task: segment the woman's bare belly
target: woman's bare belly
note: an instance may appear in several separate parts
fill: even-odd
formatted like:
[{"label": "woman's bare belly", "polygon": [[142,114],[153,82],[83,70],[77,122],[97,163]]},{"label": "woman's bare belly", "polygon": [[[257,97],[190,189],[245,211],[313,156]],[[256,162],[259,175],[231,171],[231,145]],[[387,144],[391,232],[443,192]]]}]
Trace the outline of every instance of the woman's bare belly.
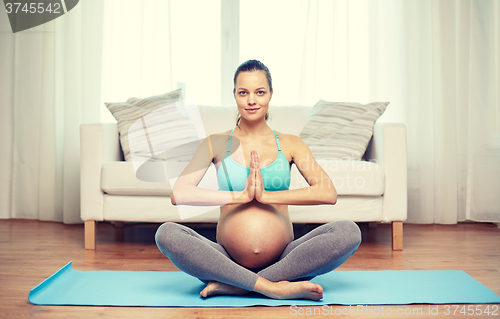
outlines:
[{"label": "woman's bare belly", "polygon": [[281,254],[286,245],[294,239],[292,224],[288,215],[288,205],[274,205],[264,204],[254,201],[241,205],[226,205],[221,208],[221,213],[217,228],[217,240],[226,250],[236,262],[245,267],[250,268],[259,268],[267,266],[276,260]]}]

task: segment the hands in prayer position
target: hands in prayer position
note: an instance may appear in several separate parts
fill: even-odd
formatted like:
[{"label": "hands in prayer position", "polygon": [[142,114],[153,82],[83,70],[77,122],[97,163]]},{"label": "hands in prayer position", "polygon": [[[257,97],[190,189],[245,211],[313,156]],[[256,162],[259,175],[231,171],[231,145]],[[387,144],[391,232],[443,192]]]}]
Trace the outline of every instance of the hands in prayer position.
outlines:
[{"label": "hands in prayer position", "polygon": [[264,203],[264,198],[266,194],[264,186],[263,180],[260,169],[259,157],[256,151],[251,151],[251,155],[250,172],[248,177],[246,181],[244,193],[247,200],[246,202],[250,202],[255,198],[258,202]]}]

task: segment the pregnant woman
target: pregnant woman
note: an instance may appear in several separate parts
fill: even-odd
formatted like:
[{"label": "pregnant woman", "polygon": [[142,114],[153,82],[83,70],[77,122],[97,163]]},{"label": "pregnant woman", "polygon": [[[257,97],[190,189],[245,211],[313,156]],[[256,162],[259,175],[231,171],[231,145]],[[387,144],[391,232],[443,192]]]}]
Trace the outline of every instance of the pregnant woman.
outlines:
[{"label": "pregnant woman", "polygon": [[[191,161],[178,179],[172,192],[172,205],[221,205],[216,239],[216,243],[202,236],[190,228],[180,224],[168,222],[160,226],[156,234],[156,242],[161,252],[165,255],[181,270],[200,279],[207,285],[200,293],[201,298],[223,294],[241,295],[254,291],[274,299],[322,299],[323,287],[308,281],[314,277],[332,271],[348,259],[357,249],[361,241],[360,231],[357,225],[350,221],[338,221],[321,225],[298,239],[294,239],[293,228],[288,212],[288,205],[335,204],[337,199],[335,187],[328,176],[315,160],[306,144],[297,136],[276,132],[267,125],[269,103],[273,93],[271,76],[267,67],[258,60],[249,60],[240,65],[235,73],[233,94],[240,114],[235,128],[230,131],[209,136],[200,144]],[[212,162],[217,167],[218,191],[197,187]],[[310,186],[305,188],[289,190],[291,164],[296,166]]]}]

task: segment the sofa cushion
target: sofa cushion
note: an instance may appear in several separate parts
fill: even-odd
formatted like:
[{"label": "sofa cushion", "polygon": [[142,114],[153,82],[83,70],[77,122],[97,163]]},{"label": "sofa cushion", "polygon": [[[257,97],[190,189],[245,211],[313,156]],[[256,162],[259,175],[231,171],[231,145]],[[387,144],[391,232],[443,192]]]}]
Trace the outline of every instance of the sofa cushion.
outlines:
[{"label": "sofa cushion", "polygon": [[[150,172],[156,171],[158,175],[156,177],[157,182],[145,182],[137,178],[134,169],[133,162],[118,161],[120,162],[108,162],[103,165],[102,170],[101,188],[106,194],[121,195],[146,195],[167,196],[171,196],[171,188],[170,184],[163,174],[165,174],[161,162],[145,163],[142,165],[155,165],[157,169],[149,169]],[[155,176],[150,176],[149,180],[155,180]]]},{"label": "sofa cushion", "polygon": [[[385,176],[383,168],[374,162],[348,160],[322,160],[320,159],[316,161],[326,172],[332,181],[336,189],[338,195],[380,196],[384,194],[385,186]],[[291,182],[290,189],[304,188],[309,186],[307,182],[298,170],[296,166],[292,165]]]},{"label": "sofa cushion", "polygon": [[360,160],[365,152],[368,144],[373,133],[373,127],[375,122],[384,112],[390,102],[377,102],[364,105],[358,103],[330,102],[320,100],[313,108],[302,131],[299,136],[309,147],[316,158],[350,160],[348,159]]},{"label": "sofa cushion", "polygon": [[207,136],[212,134],[221,133],[233,129],[235,126],[236,121],[236,117],[238,113],[236,106],[232,107],[226,106],[212,106],[198,105],[198,107],[204,127]]},{"label": "sofa cushion", "polygon": [[187,110],[185,105],[180,103],[182,99],[182,93],[181,88],[177,90],[160,95],[148,97],[141,99],[133,97],[129,98],[126,102],[114,103],[105,103],[108,108],[118,122],[118,128],[120,136],[120,141],[124,155],[126,161],[137,161],[142,162],[146,161],[155,155],[178,145],[196,140],[199,138],[195,123]]},{"label": "sofa cushion", "polygon": [[[110,162],[103,165],[102,172],[102,181],[101,188],[105,193],[115,195],[134,195],[167,196],[171,196],[171,187],[166,173],[161,162],[146,163],[142,165],[152,166],[147,170],[151,176],[143,176],[140,178],[157,182],[145,182],[138,179],[135,174],[132,162]],[[385,178],[383,169],[374,162],[360,161],[326,160],[318,160],[318,162],[329,176],[334,184],[338,195],[382,196],[384,192]],[[200,187],[217,190],[217,181],[215,168],[212,164],[200,183]],[[290,189],[295,189],[308,187],[308,184],[295,165],[292,165]]]},{"label": "sofa cushion", "polygon": [[[220,209],[216,208],[203,214],[194,216],[186,219],[182,219],[178,211],[178,207],[174,206],[170,203],[170,198],[157,196],[130,196],[104,195],[103,219],[112,221],[115,220],[137,222],[135,221],[148,222],[192,222],[217,223],[220,215]],[[289,212],[290,218],[293,223],[325,223],[337,220],[370,221],[385,220],[382,213],[383,197],[339,196],[336,205],[289,205]]]},{"label": "sofa cushion", "polygon": [[307,119],[313,107],[297,106],[289,106],[285,107],[281,106],[270,106],[269,110],[270,116],[268,121],[268,125],[274,130],[282,133],[287,134],[299,135],[306,122]]}]

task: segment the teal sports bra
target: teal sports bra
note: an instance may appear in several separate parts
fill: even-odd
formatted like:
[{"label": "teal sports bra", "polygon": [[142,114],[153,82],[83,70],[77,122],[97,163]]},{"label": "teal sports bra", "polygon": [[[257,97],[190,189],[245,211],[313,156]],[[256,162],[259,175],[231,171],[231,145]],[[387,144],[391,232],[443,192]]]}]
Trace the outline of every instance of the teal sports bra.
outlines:
[{"label": "teal sports bra", "polygon": [[[227,151],[222,161],[217,170],[218,190],[229,191],[243,191],[245,188],[245,184],[250,172],[250,168],[237,163],[230,155],[231,140],[234,130],[233,128],[229,137]],[[264,185],[265,190],[270,192],[274,191],[289,190],[290,182],[290,165],[287,159],[281,150],[277,134],[273,130],[276,140],[278,151],[278,155],[274,162],[260,169]]]}]

